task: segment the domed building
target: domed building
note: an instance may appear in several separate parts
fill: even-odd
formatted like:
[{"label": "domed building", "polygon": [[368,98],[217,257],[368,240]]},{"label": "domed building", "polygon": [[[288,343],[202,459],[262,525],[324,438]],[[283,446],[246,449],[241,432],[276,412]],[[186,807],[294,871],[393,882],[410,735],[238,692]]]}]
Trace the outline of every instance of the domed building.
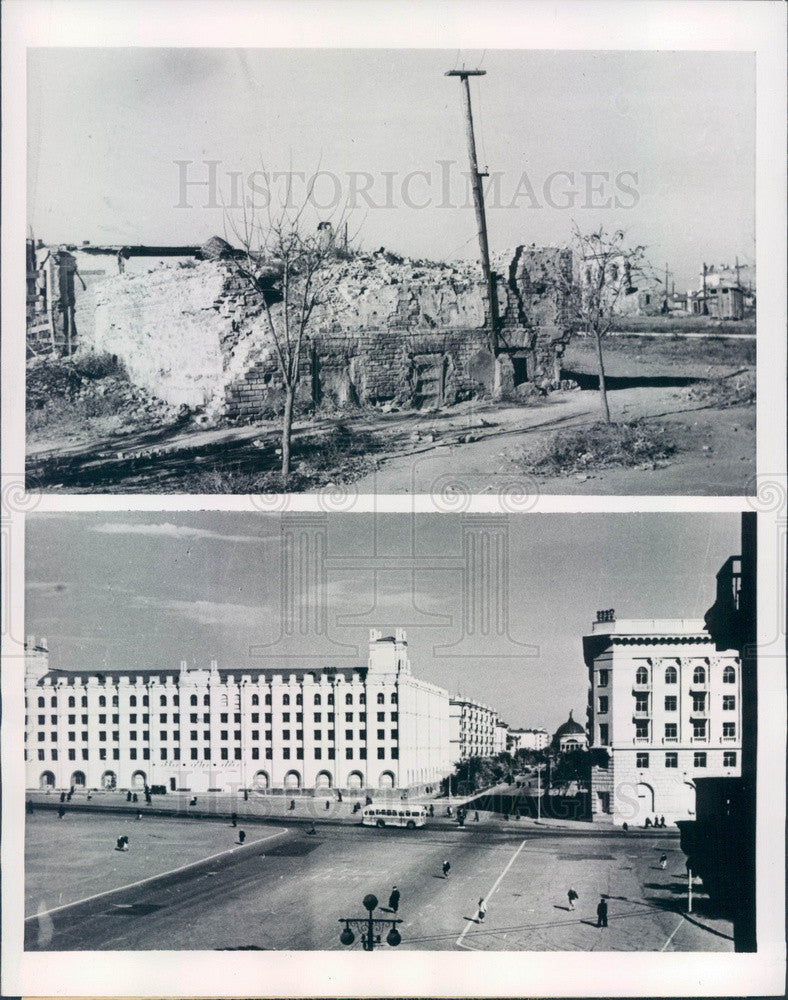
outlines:
[{"label": "domed building", "polygon": [[588,743],[587,735],[584,727],[573,719],[573,713],[570,709],[569,719],[558,728],[553,736],[552,747],[559,752],[568,752],[587,749]]}]

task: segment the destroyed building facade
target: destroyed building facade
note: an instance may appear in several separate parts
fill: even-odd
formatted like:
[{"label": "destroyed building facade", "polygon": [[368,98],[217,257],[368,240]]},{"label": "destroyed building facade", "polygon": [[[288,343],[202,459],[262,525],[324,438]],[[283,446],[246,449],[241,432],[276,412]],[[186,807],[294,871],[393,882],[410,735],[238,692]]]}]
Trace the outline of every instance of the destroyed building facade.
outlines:
[{"label": "destroyed building facade", "polygon": [[[298,393],[301,405],[390,405],[435,408],[482,395],[513,396],[520,384],[532,384],[544,389],[560,381],[561,356],[571,334],[564,280],[557,280],[558,271],[572,275],[570,250],[521,246],[494,260],[499,323],[497,356],[491,352],[485,315],[484,280],[473,265],[415,261],[382,251],[339,255],[330,263],[330,293],[312,316],[303,349]],[[244,423],[276,414],[281,406],[282,395],[278,361],[265,322],[263,300],[228,257],[216,254],[210,259],[182,259],[140,270],[106,274],[77,296],[75,311],[79,351],[106,352],[120,358],[133,381],[170,404],[202,409],[212,418]]]}]

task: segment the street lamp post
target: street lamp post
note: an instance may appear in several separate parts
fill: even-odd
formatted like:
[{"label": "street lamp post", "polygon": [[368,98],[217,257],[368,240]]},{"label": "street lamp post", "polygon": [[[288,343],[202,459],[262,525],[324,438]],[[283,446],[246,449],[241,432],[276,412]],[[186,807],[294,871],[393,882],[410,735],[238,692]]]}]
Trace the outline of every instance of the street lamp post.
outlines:
[{"label": "street lamp post", "polygon": [[366,951],[373,951],[375,944],[381,944],[381,932],[387,926],[391,927],[385,941],[394,948],[401,943],[401,937],[396,925],[402,922],[399,918],[373,918],[373,913],[378,904],[378,898],[373,894],[367,894],[363,900],[363,905],[368,912],[367,918],[342,917],[338,921],[346,925],[340,935],[340,942],[346,946],[352,945],[355,939],[352,927],[361,933],[362,948]]}]

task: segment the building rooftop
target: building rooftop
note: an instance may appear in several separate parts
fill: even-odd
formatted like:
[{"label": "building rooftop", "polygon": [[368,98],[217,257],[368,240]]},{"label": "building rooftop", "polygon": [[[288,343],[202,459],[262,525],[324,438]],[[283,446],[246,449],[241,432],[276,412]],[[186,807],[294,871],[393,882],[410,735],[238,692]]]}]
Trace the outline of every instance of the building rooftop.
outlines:
[{"label": "building rooftop", "polygon": [[705,625],[702,619],[613,619],[592,622],[591,635],[647,635],[651,636],[678,635],[707,635]]}]

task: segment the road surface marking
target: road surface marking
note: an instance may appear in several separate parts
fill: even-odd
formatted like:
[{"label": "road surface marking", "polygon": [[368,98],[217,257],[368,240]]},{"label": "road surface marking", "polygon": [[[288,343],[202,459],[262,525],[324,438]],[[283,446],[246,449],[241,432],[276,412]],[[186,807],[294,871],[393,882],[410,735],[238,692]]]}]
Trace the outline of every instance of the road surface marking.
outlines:
[{"label": "road surface marking", "polygon": [[[504,869],[499,875],[489,892],[483,898],[485,903],[493,894],[502,880],[509,870],[527,842],[523,840],[509,861]],[[463,939],[473,925],[473,921],[468,921],[463,929],[454,946],[463,946]]]},{"label": "road surface marking", "polygon": [[664,945],[661,950],[663,952],[667,949],[674,937],[677,932],[684,923],[684,919],[683,915],[682,915],[676,927],[667,939]]},{"label": "road surface marking", "polygon": [[[241,848],[235,847],[165,872],[160,873],[132,883],[100,892],[76,901],[44,911],[40,911],[25,918],[25,923],[29,921],[42,918],[72,907],[116,893],[127,889],[136,888],[161,878],[179,873],[233,853]],[[290,831],[285,829],[259,840],[243,845],[244,848],[255,847],[267,841],[283,835]]]}]

